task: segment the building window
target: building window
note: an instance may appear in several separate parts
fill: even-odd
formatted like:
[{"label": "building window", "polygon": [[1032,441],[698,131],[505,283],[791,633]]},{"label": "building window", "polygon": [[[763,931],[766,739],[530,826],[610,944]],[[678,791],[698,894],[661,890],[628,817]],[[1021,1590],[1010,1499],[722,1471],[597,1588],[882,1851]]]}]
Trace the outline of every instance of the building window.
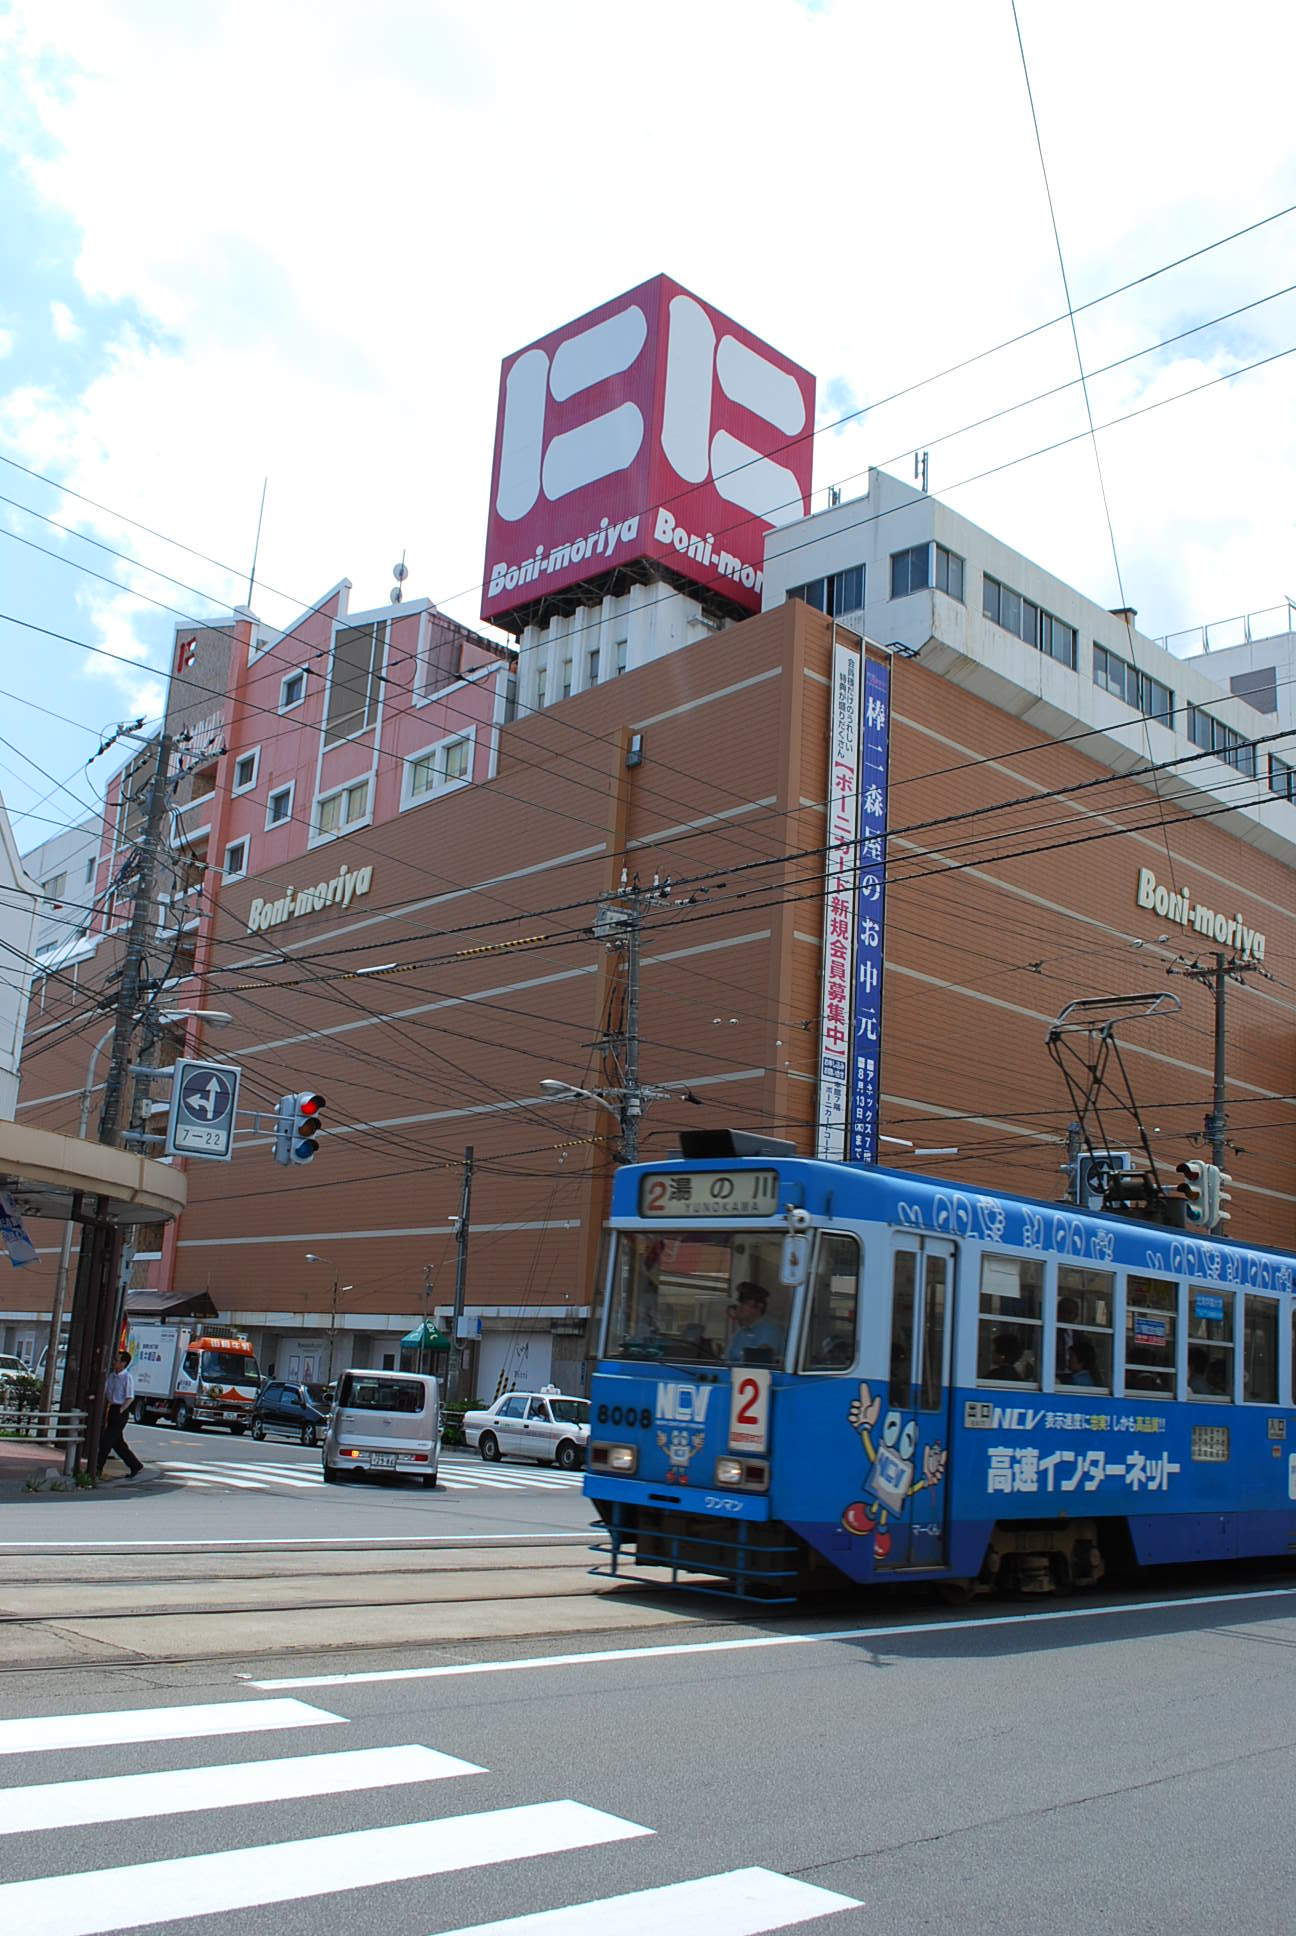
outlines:
[{"label": "building window", "polygon": [[864,565],[860,564],[789,589],[786,595],[788,599],[798,599],[831,617],[843,618],[860,614],[864,608],[866,575]]},{"label": "building window", "polygon": [[1174,695],[1172,690],[1095,641],[1093,649],[1093,683],[1134,708],[1146,717],[1172,723],[1174,710]]},{"label": "building window", "polygon": [[563,660],[562,669],[562,686],[561,695],[564,700],[571,696],[573,687],[573,662],[571,658]]},{"label": "building window", "polygon": [[320,836],[334,836],[365,817],[368,805],[369,781],[365,780],[348,786],[320,799],[317,805],[316,833]]},{"label": "building window", "polygon": [[615,674],[620,675],[627,671],[628,653],[628,639],[621,639],[616,642],[614,649],[614,656]]},{"label": "building window", "polygon": [[279,705],[278,710],[282,713],[293,709],[303,703],[306,693],[307,674],[304,669],[287,674],[281,681]]},{"label": "building window", "polygon": [[259,765],[259,748],[238,757],[234,764],[232,790],[234,794],[240,794],[251,790],[256,784]]},{"label": "building window", "polygon": [[266,826],[268,828],[283,824],[290,820],[292,812],[294,785],[291,783],[274,790],[269,794],[267,803]]},{"label": "building window", "polygon": [[1276,756],[1270,755],[1268,764],[1269,768],[1269,791],[1289,801],[1296,801],[1296,769]]},{"label": "building window", "polygon": [[334,634],[325,725],[324,743],[326,747],[356,736],[370,728],[376,717],[381,677],[380,665],[386,628],[376,622],[368,625],[339,628]]},{"label": "building window", "polygon": [[470,776],[473,734],[465,734],[442,742],[408,759],[405,765],[404,790],[404,804],[410,804],[437,792],[466,783]]},{"label": "building window", "polygon": [[93,855],[87,859],[85,870],[85,882],[88,886],[93,883],[97,867],[97,856]]},{"label": "building window", "polygon": [[964,560],[936,542],[912,546],[891,556],[891,598],[898,598],[933,587],[962,602],[964,597]]},{"label": "building window", "polygon": [[1188,737],[1201,749],[1212,753],[1239,772],[1254,778],[1256,773],[1256,750],[1254,744],[1241,733],[1216,718],[1203,708],[1188,704]]},{"label": "building window", "polygon": [[46,901],[52,903],[61,902],[65,895],[67,883],[67,873],[63,872],[43,883],[42,892]]},{"label": "building window", "polygon": [[597,646],[588,651],[587,670],[587,686],[592,687],[598,685],[600,672],[600,650]]},{"label": "building window", "polygon": [[542,667],[537,671],[535,711],[541,710],[545,708],[547,687],[547,668]]},{"label": "building window", "polygon": [[1073,670],[1077,663],[1077,639],[1076,630],[1010,587],[985,574],[983,578],[983,615],[1043,653]]},{"label": "building window", "polygon": [[247,873],[249,842],[244,838],[231,843],[226,847],[224,862],[224,881],[229,882],[239,879]]}]

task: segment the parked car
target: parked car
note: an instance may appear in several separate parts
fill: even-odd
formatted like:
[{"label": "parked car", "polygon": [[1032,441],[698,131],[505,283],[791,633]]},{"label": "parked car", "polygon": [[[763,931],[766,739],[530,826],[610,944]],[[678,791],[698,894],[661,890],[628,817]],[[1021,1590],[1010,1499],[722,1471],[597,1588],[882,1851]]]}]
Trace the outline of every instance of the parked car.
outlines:
[{"label": "parked car", "polygon": [[269,1433],[291,1435],[307,1446],[316,1446],[328,1425],[328,1412],[320,1402],[323,1388],[270,1380],[258,1394],[251,1413],[251,1436],[257,1440],[264,1440]]},{"label": "parked car", "polygon": [[435,1377],[391,1371],[371,1372],[352,1370],[342,1374],[325,1438],[322,1459],[324,1481],[331,1484],[377,1472],[416,1477],[429,1489],[437,1485],[441,1427],[440,1385]]},{"label": "parked car", "polygon": [[0,1352],[0,1381],[12,1378],[30,1378],[34,1375],[31,1367],[15,1355]]},{"label": "parked car", "polygon": [[511,1393],[500,1397],[489,1408],[466,1412],[463,1422],[465,1442],[490,1463],[509,1456],[556,1464],[563,1470],[576,1470],[583,1464],[589,1435],[589,1400],[548,1390],[538,1393]]}]

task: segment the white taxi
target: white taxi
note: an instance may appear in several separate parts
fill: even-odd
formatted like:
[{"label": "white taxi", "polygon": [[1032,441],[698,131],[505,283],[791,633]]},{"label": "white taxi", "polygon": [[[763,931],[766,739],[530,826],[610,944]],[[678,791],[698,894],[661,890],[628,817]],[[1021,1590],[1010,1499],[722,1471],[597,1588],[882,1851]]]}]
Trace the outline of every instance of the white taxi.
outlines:
[{"label": "white taxi", "polygon": [[571,1472],[583,1466],[589,1434],[589,1400],[561,1393],[553,1386],[536,1393],[509,1393],[499,1398],[488,1408],[468,1411],[463,1417],[464,1442],[491,1463],[511,1456],[550,1463]]}]

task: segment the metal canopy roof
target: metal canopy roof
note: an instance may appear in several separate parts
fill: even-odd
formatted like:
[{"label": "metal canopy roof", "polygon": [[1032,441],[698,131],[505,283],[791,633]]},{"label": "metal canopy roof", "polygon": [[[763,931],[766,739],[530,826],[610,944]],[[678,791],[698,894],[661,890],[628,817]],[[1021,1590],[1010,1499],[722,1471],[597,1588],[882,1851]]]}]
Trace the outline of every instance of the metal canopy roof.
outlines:
[{"label": "metal canopy roof", "polygon": [[74,1198],[105,1198],[108,1221],[123,1225],[169,1221],[179,1215],[186,1203],[186,1178],[170,1165],[129,1151],[7,1121],[0,1121],[0,1189],[10,1194],[20,1215],[64,1221],[73,1216]]}]

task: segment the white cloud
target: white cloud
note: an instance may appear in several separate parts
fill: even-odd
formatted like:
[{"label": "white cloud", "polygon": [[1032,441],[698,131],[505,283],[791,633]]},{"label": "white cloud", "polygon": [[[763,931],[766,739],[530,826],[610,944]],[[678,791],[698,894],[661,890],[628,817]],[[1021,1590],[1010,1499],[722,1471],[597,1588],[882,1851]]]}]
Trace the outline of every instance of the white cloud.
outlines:
[{"label": "white cloud", "polygon": [[[818,487],[890,458],[908,476],[914,448],[931,448],[931,489],[1062,576],[1114,605],[1116,583],[1091,451],[1083,441],[954,491],[961,481],[1085,426],[1075,389],[946,443],[944,433],[1076,374],[1065,325],[890,404],[877,400],[1062,310],[1061,289],[1010,17],[939,0],[922,9],[788,8],[779,0],[713,9],[664,0],[648,15],[577,0],[502,0],[455,20],[393,0],[249,10],[233,1],[173,11],[110,0],[12,0],[0,38],[46,138],[24,148],[32,184],[82,235],[77,271],[88,302],[134,302],[149,328],[117,341],[106,368],[72,405],[27,391],[5,418],[33,462],[224,562],[226,571],[98,517],[95,531],[196,588],[132,578],[159,600],[193,614],[242,595],[263,475],[270,477],[257,604],[277,624],[345,572],[361,606],[385,597],[391,562],[409,550],[411,586],[475,617],[500,356],[617,290],[665,268],[871,408],[818,446]],[[1066,12],[1029,0],[1020,9],[1073,291],[1079,303],[1291,200],[1285,146],[1296,15],[1240,16],[1229,36],[1166,35],[1159,12],[1094,0],[1079,36]],[[1268,602],[1283,590],[1290,547],[1288,478],[1296,455],[1296,359],[1104,433],[1100,440],[1127,593],[1153,631]],[[1289,280],[1290,222],[1080,315],[1086,361],[1101,364]],[[1227,354],[1211,336],[1094,381],[1099,422],[1292,340],[1296,298],[1256,313]],[[128,632],[146,607],[113,600],[114,637]]]},{"label": "white cloud", "polygon": [[12,354],[15,346],[15,338],[13,332],[7,329],[0,328],[0,359],[6,358]]},{"label": "white cloud", "polygon": [[75,343],[83,337],[83,330],[76,320],[69,306],[61,300],[53,300],[50,305],[51,322],[56,338],[62,343]]}]

